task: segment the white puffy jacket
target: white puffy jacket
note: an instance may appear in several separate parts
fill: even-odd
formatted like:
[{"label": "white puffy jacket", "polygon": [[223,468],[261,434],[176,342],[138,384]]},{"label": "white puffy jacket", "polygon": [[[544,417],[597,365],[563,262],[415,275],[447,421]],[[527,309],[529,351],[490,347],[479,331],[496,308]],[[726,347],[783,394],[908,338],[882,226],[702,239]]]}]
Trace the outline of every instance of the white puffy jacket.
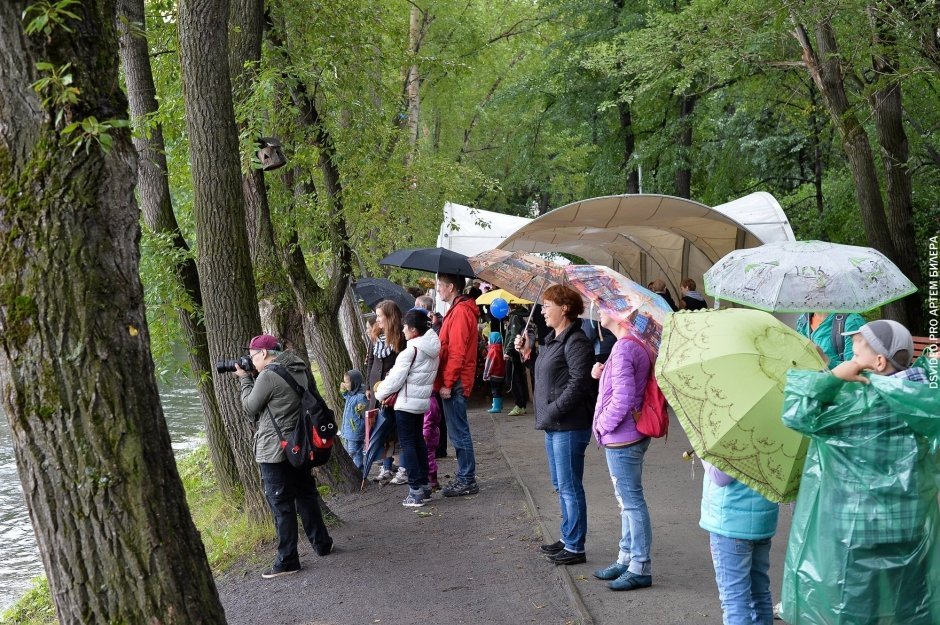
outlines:
[{"label": "white puffy jacket", "polygon": [[430,397],[439,364],[440,341],[438,335],[430,329],[423,335],[410,339],[405,349],[400,352],[393,367],[374,393],[380,402],[396,391],[400,392],[394,409],[417,414],[423,414],[428,410]]}]

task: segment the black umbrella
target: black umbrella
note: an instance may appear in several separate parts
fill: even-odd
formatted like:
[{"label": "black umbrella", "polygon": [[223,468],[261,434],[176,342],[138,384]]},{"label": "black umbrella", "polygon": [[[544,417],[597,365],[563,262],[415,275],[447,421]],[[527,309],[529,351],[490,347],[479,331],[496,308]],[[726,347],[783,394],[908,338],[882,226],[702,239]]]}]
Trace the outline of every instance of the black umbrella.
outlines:
[{"label": "black umbrella", "polygon": [[374,310],[378,303],[386,299],[391,300],[398,306],[402,313],[406,312],[414,307],[415,298],[400,286],[386,279],[369,277],[361,279],[354,283],[353,287],[355,291],[368,307]]},{"label": "black umbrella", "polygon": [[378,262],[383,265],[388,265],[437,273],[442,273],[458,275],[466,277],[473,277],[474,273],[468,262],[466,256],[445,248],[435,247],[397,250]]}]

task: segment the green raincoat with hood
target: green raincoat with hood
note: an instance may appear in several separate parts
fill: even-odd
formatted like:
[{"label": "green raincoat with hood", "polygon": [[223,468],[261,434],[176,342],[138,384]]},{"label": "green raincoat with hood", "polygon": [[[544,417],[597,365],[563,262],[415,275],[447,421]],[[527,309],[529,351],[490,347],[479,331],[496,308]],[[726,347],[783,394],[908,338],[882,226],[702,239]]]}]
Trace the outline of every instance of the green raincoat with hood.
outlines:
[{"label": "green raincoat with hood", "polygon": [[940,622],[940,515],[938,511],[938,448],[940,444],[940,397],[935,378],[932,383],[914,382],[897,377],[870,375],[870,384],[846,382],[828,373],[792,370],[788,373],[783,416],[784,424],[811,437],[789,536],[782,590],[782,618],[792,625],[841,625],[880,624],[935,625]]}]

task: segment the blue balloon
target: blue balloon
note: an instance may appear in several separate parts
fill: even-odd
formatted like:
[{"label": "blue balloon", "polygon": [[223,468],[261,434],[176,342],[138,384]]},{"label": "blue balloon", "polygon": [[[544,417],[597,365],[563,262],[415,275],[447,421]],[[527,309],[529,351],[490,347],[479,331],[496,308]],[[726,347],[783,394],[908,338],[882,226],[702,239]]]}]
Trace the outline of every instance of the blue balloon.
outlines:
[{"label": "blue balloon", "polygon": [[500,320],[506,317],[509,312],[509,303],[503,298],[495,298],[490,305],[490,313],[495,319]]}]

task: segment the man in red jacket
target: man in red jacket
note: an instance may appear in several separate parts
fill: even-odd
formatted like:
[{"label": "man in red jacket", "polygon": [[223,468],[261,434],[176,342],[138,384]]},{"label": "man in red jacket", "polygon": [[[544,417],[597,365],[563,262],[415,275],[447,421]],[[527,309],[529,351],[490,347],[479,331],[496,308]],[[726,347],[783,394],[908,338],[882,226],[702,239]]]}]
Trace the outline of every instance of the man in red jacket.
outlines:
[{"label": "man in red jacket", "polygon": [[437,279],[437,289],[439,297],[451,306],[444,318],[440,334],[441,349],[439,366],[434,388],[440,394],[448,434],[456,452],[458,466],[455,479],[442,490],[443,496],[450,497],[473,495],[480,491],[475,478],[475,457],[466,408],[466,401],[472,390],[476,371],[477,351],[477,319],[479,312],[473,298],[461,294],[466,283],[464,277],[448,274],[438,274]]}]

